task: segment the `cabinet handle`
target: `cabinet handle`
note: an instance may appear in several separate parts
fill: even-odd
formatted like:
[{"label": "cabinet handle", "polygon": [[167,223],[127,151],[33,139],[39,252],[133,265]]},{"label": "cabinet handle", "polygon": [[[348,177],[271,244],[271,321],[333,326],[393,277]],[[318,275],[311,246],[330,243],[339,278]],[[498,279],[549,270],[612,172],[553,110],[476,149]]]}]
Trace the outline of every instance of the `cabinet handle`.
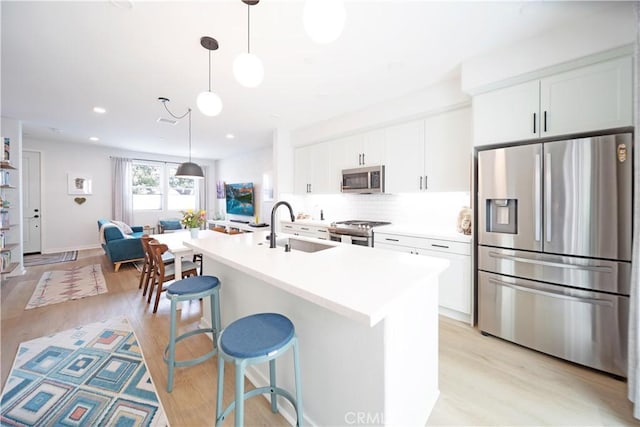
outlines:
[{"label": "cabinet handle", "polygon": [[39,218],[39,215],[34,215],[33,218]]},{"label": "cabinet handle", "polygon": [[312,184],[309,184],[309,193],[313,192],[312,191]]},{"label": "cabinet handle", "polygon": [[359,157],[358,164],[360,167],[362,164],[362,154],[359,153]]},{"label": "cabinet handle", "polygon": [[536,134],[536,114],[534,111],[533,116],[533,134]]},{"label": "cabinet handle", "polygon": [[362,165],[365,165],[365,153],[362,153]]},{"label": "cabinet handle", "polygon": [[429,176],[425,175],[425,190],[428,190],[428,177]]},{"label": "cabinet handle", "polygon": [[386,242],[387,241],[399,242],[399,239],[385,238]]},{"label": "cabinet handle", "polygon": [[435,247],[448,249],[449,247],[450,246],[435,244],[431,244],[432,247]]},{"label": "cabinet handle", "polygon": [[310,228],[302,227],[301,226],[301,230],[303,230],[308,231],[309,229]]},{"label": "cabinet handle", "polygon": [[423,188],[422,183],[423,178],[421,175],[420,177],[420,190],[422,190],[422,186]]},{"label": "cabinet handle", "polygon": [[544,111],[544,132],[547,132],[547,111]]}]

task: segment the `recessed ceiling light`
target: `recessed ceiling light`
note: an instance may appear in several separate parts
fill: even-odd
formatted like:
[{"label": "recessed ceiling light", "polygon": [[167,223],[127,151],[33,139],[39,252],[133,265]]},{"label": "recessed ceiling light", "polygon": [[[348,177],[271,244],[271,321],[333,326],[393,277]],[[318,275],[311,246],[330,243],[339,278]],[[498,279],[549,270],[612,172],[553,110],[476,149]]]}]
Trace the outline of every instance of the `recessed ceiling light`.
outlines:
[{"label": "recessed ceiling light", "polygon": [[235,137],[235,135],[231,133],[228,133],[224,136],[228,139],[234,139]]},{"label": "recessed ceiling light", "polygon": [[106,109],[102,107],[96,106],[92,108],[95,113],[101,114],[105,114],[106,113]]},{"label": "recessed ceiling light", "polygon": [[95,142],[99,141],[99,138],[94,136],[90,137],[89,136],[89,140]]}]

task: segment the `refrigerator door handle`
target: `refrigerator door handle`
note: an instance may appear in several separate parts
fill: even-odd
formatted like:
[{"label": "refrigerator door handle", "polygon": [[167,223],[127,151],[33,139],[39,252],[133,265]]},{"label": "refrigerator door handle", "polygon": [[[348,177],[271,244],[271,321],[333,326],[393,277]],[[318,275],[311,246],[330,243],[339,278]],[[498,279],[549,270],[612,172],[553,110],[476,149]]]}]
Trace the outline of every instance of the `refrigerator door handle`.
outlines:
[{"label": "refrigerator door handle", "polygon": [[575,270],[586,270],[604,273],[612,273],[612,268],[608,266],[588,266],[583,265],[567,264],[549,261],[538,260],[526,258],[503,254],[496,252],[489,252],[489,257],[500,259],[531,264]]},{"label": "refrigerator door handle", "polygon": [[489,282],[499,286],[511,288],[516,290],[550,297],[563,299],[571,301],[586,303],[611,307],[614,304],[610,300],[595,298],[588,298],[576,297],[559,293],[541,290],[533,288],[521,286],[501,281],[493,278],[489,278]]},{"label": "refrigerator door handle", "polygon": [[545,168],[545,214],[546,236],[546,241],[551,243],[552,234],[551,211],[551,202],[552,198],[551,189],[552,188],[551,181],[551,153],[546,153],[545,162],[544,168]]},{"label": "refrigerator door handle", "polygon": [[535,192],[535,240],[540,242],[541,238],[541,176],[540,178],[541,170],[541,161],[540,154],[536,154],[535,157],[535,186],[534,184]]}]

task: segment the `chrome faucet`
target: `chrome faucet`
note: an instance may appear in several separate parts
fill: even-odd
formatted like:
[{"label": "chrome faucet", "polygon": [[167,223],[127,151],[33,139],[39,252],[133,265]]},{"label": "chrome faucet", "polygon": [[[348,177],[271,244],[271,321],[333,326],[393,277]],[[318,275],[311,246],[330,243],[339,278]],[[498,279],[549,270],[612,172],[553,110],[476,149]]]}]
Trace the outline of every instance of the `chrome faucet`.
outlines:
[{"label": "chrome faucet", "polygon": [[270,235],[269,240],[270,238],[270,248],[276,248],[276,244],[275,221],[275,214],[278,207],[282,205],[286,206],[289,210],[291,217],[291,221],[295,223],[295,218],[292,207],[288,202],[284,201],[280,201],[275,203],[273,207],[271,212]]}]

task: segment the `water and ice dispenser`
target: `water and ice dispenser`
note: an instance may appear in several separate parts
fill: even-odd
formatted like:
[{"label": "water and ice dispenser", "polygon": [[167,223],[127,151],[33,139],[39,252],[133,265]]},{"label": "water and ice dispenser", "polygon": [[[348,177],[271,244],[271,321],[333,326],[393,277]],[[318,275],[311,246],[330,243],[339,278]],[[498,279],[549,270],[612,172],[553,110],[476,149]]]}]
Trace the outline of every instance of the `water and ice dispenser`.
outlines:
[{"label": "water and ice dispenser", "polygon": [[517,209],[518,199],[486,199],[486,221],[485,228],[486,232],[506,233],[511,234],[517,234]]}]

